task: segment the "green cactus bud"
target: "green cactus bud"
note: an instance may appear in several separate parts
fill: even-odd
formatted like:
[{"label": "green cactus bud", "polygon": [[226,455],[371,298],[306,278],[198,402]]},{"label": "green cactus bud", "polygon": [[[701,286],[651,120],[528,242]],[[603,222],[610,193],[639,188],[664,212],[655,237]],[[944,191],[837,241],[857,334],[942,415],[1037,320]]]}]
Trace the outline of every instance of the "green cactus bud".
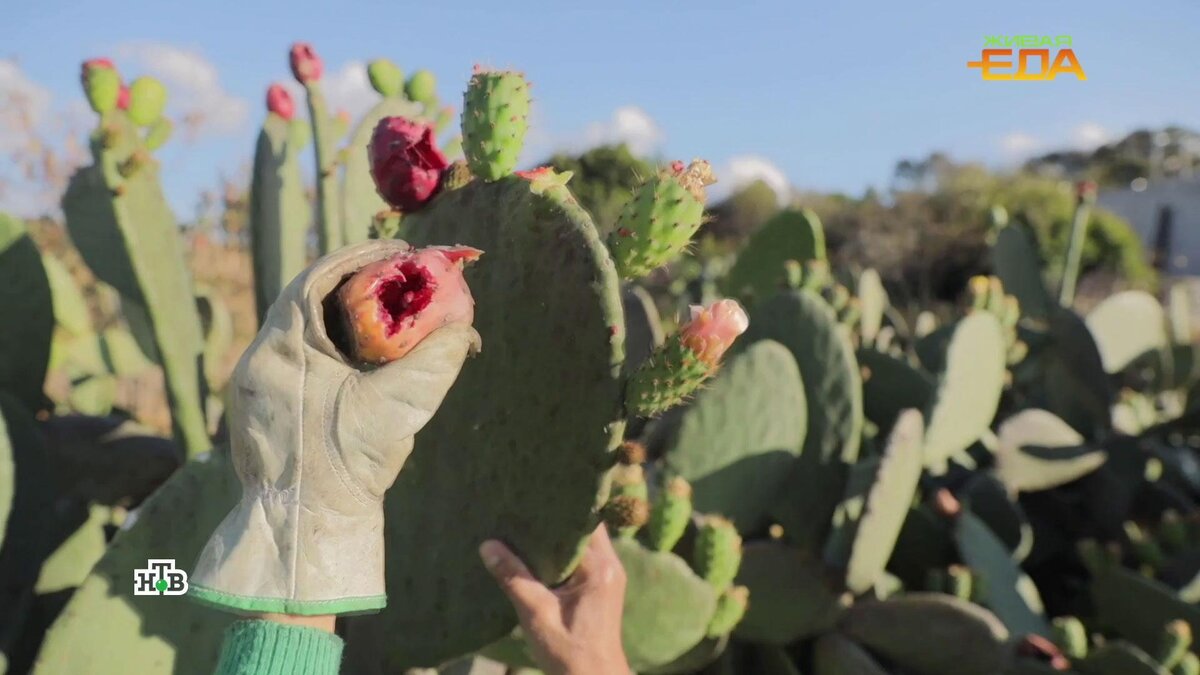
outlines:
[{"label": "green cactus bud", "polygon": [[144,145],[147,150],[154,151],[163,145],[170,137],[173,130],[173,124],[170,119],[164,116],[160,116],[148,129],[144,139]]},{"label": "green cactus bud", "polygon": [[131,120],[139,126],[146,127],[155,123],[161,116],[165,107],[167,96],[166,90],[162,83],[153,77],[143,76],[133,81],[129,89],[129,103],[128,114]]},{"label": "green cactus bud", "polygon": [[422,69],[414,72],[404,84],[405,94],[411,100],[424,103],[428,103],[436,99],[436,78],[433,73],[428,70]]},{"label": "green cactus bud", "polygon": [[788,260],[784,262],[783,280],[785,288],[798,289],[801,287],[804,280],[804,267],[798,260]]},{"label": "green cactus bud", "polygon": [[385,97],[392,97],[398,95],[404,89],[405,83],[403,71],[391,59],[382,58],[371,61],[368,67],[368,77],[372,87],[381,95]]},{"label": "green cactus bud", "polygon": [[987,310],[1002,320],[1005,310],[1005,295],[1003,285],[999,277],[995,276],[988,277],[989,287]]},{"label": "green cactus bud", "polygon": [[645,480],[643,468],[639,465],[627,465],[619,464],[612,470],[612,486],[610,492],[610,498],[621,496],[631,496],[643,499],[648,499],[648,491]]},{"label": "green cactus bud", "polygon": [[830,290],[828,296],[828,301],[835,311],[840,312],[844,310],[847,306],[851,297],[849,290],[844,286],[840,284],[836,284]]},{"label": "green cactus bud", "polygon": [[465,93],[461,126],[465,155],[473,173],[487,181],[495,181],[511,173],[515,167],[522,149],[526,132],[531,99],[529,85],[522,74],[509,71],[488,71],[477,67]]},{"label": "green cactus bud", "polygon": [[1127,521],[1124,525],[1124,530],[1130,542],[1131,549],[1135,557],[1141,564],[1145,565],[1157,570],[1165,560],[1165,556],[1158,544],[1149,533],[1145,532],[1139,525],[1131,521]]},{"label": "green cactus bud", "polygon": [[716,609],[707,629],[707,635],[711,638],[717,638],[731,633],[744,616],[749,602],[749,589],[744,586],[735,586],[728,589],[718,597]]},{"label": "green cactus bud", "polygon": [[722,592],[728,588],[736,577],[742,556],[742,540],[732,522],[718,516],[707,516],[701,524],[697,535],[693,552],[693,566],[698,575],[717,591]]},{"label": "green cactus bud", "polygon": [[1086,658],[1089,646],[1089,637],[1083,624],[1077,617],[1071,616],[1055,617],[1052,622],[1052,636],[1055,643],[1066,656],[1073,660]]},{"label": "green cactus bud", "polygon": [[623,465],[630,466],[643,464],[646,460],[647,456],[647,451],[645,445],[640,442],[633,440],[627,440],[620,445],[617,451],[617,458],[619,463]]},{"label": "green cactus bud", "polygon": [[1178,663],[1171,671],[1172,675],[1200,675],[1200,657],[1191,652],[1186,652]]},{"label": "green cactus bud", "polygon": [[601,517],[611,530],[615,531],[620,538],[631,539],[648,520],[649,516],[649,506],[645,499],[630,495],[622,495],[610,499],[601,510]]},{"label": "green cactus bud", "polygon": [[1183,620],[1174,620],[1165,625],[1155,657],[1163,667],[1169,670],[1175,667],[1182,660],[1183,656],[1191,647],[1193,638],[1190,624]]},{"label": "green cactus bud", "polygon": [[681,477],[676,476],[668,480],[652,506],[647,529],[650,547],[657,551],[665,552],[673,549],[685,532],[692,513],[692,489],[689,483]]},{"label": "green cactus bud", "polygon": [[989,301],[990,284],[986,276],[978,275],[973,277],[969,281],[969,294],[972,309],[982,311],[987,308]]},{"label": "green cactus bud", "polygon": [[1172,509],[1163,511],[1157,531],[1158,540],[1167,548],[1172,551],[1178,551],[1188,546],[1188,536],[1186,524],[1178,512]]},{"label": "green cactus bud", "polygon": [[82,78],[83,87],[90,106],[94,111],[102,115],[115,109],[121,89],[121,79],[119,74],[107,60],[98,59],[84,64]]},{"label": "green cactus bud", "polygon": [[832,276],[828,262],[823,259],[813,259],[804,261],[804,278],[801,287],[805,289],[817,292],[829,284],[832,278]]},{"label": "green cactus bud", "polygon": [[635,279],[643,276],[672,260],[687,247],[701,223],[706,199],[705,186],[715,182],[710,165],[704,160],[696,160],[686,167],[680,162],[675,162],[639,187],[620,215],[615,229],[609,239],[609,247],[619,274],[626,279]]},{"label": "green cactus bud", "polygon": [[968,567],[961,565],[951,565],[947,571],[947,583],[946,592],[963,600],[971,600],[973,596],[973,575],[971,571]]}]

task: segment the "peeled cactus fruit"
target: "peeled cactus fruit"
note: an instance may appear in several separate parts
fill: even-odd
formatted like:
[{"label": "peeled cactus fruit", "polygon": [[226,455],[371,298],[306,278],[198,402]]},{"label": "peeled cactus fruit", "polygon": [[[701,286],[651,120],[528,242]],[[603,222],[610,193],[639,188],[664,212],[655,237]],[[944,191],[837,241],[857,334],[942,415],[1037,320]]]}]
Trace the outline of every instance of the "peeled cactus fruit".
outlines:
[{"label": "peeled cactus fruit", "polygon": [[81,82],[90,106],[95,112],[103,114],[117,108],[118,98],[122,87],[119,74],[113,65],[112,61],[106,58],[97,58],[83,62],[81,72]]},{"label": "peeled cactus fruit", "polygon": [[380,120],[373,133],[369,147],[370,168],[379,195],[392,206],[404,212],[414,211],[431,199],[439,188],[442,174],[449,166],[449,162],[436,146],[432,127],[400,117],[387,117]]},{"label": "peeled cactus fruit", "polygon": [[465,92],[462,125],[463,149],[472,173],[486,181],[495,181],[511,173],[516,166],[524,141],[530,104],[529,85],[522,74],[509,71],[490,71],[477,67]]},{"label": "peeled cactus fruit", "polygon": [[463,265],[478,259],[482,252],[469,246],[414,249],[366,266],[343,283],[336,293],[345,332],[344,341],[351,358],[362,363],[383,364],[403,357],[431,332],[443,326],[454,323],[470,324],[474,317],[474,302],[462,274]]},{"label": "peeled cactus fruit", "polygon": [[309,43],[297,42],[292,45],[289,54],[289,63],[292,73],[296,80],[303,84],[312,81],[317,81],[321,79],[323,72],[323,62]]},{"label": "peeled cactus fruit", "polygon": [[638,278],[669,262],[686,248],[701,223],[706,199],[705,187],[716,182],[711,167],[705,160],[696,160],[685,167],[682,162],[676,162],[640,187],[624,209],[610,238],[609,245],[619,274],[626,279]]},{"label": "peeled cactus fruit", "polygon": [[728,589],[719,596],[714,614],[709,624],[707,633],[709,638],[716,638],[730,633],[742,619],[745,614],[749,601],[749,589],[744,586],[735,586]]},{"label": "peeled cactus fruit", "polygon": [[392,60],[380,58],[373,61],[368,65],[368,78],[373,88],[380,94],[386,97],[396,96],[404,88],[404,76],[402,71]]},{"label": "peeled cactus fruit", "polygon": [[277,115],[286,120],[292,120],[295,110],[294,102],[290,94],[283,85],[277,83],[271,85],[268,90],[266,99],[268,111]]},{"label": "peeled cactus fruit", "polygon": [[742,540],[733,524],[726,519],[716,516],[707,516],[699,529],[693,553],[693,565],[698,575],[721,593],[729,587],[736,576],[741,563],[742,551]]},{"label": "peeled cactus fruit", "polygon": [[155,78],[143,76],[134,80],[129,89],[129,105],[128,110],[130,119],[136,124],[143,127],[149,126],[156,122],[161,116],[165,107],[167,94],[164,85]]},{"label": "peeled cactus fruit", "polygon": [[668,480],[652,507],[647,528],[650,546],[657,551],[664,552],[672,550],[686,531],[692,512],[692,489],[689,483],[681,477],[676,476]]}]

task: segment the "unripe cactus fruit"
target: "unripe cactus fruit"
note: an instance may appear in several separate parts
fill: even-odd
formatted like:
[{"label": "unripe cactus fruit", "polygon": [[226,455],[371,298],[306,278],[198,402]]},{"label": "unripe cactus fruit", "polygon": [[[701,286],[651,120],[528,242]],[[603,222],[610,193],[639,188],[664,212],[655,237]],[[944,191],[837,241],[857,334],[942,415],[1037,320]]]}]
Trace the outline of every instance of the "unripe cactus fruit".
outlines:
[{"label": "unripe cactus fruit", "polygon": [[1183,620],[1175,620],[1166,624],[1155,658],[1167,670],[1173,669],[1181,660],[1191,647],[1193,638],[1190,624]]},{"label": "unripe cactus fruit", "polygon": [[293,75],[297,81],[303,84],[320,80],[323,73],[323,62],[310,44],[303,42],[297,42],[292,45],[289,54],[289,64]]},{"label": "unripe cactus fruit", "polygon": [[613,469],[610,493],[610,498],[615,498],[621,496],[633,496],[644,500],[648,499],[648,490],[645,481],[642,465],[629,465],[619,464]]},{"label": "unripe cactus fruit", "polygon": [[744,586],[735,586],[728,589],[718,597],[716,609],[707,629],[707,635],[711,638],[717,638],[731,633],[744,616],[749,603],[749,589]]},{"label": "unripe cactus fruit", "polygon": [[153,77],[141,76],[133,81],[129,89],[129,106],[128,110],[130,119],[139,126],[148,127],[161,118],[166,102],[167,92],[162,83]]},{"label": "unripe cactus fruit", "polygon": [[708,377],[714,372],[726,350],[749,327],[748,317],[741,305],[734,300],[727,299],[718,301],[707,307],[691,306],[691,320],[654,352],[629,379],[626,390],[626,407],[631,414],[642,416],[656,415],[683,401]]},{"label": "unripe cactus fruit", "polygon": [[742,540],[732,522],[718,516],[707,516],[700,526],[696,539],[693,554],[693,566],[697,574],[718,592],[722,592],[732,584],[740,566],[742,554]]},{"label": "unripe cactus fruit", "polygon": [[1187,652],[1183,656],[1179,662],[1171,672],[1174,675],[1200,675],[1200,658],[1195,653]]},{"label": "unripe cactus fruit", "polygon": [[392,60],[381,58],[372,61],[368,66],[368,78],[373,88],[382,96],[391,97],[400,93],[404,87],[404,73]]},{"label": "unripe cactus fruit", "polygon": [[170,119],[164,116],[160,116],[159,119],[150,126],[144,139],[145,148],[150,151],[155,150],[163,145],[169,138],[173,130],[173,124]]},{"label": "unripe cactus fruit", "polygon": [[433,73],[427,70],[422,69],[414,72],[403,85],[407,97],[411,100],[426,103],[436,99],[436,78]]},{"label": "unripe cactus fruit", "polygon": [[987,277],[982,275],[973,276],[969,281],[969,289],[972,308],[976,310],[985,310],[988,305],[988,300],[990,287],[990,283]]},{"label": "unripe cactus fruit", "polygon": [[81,69],[81,83],[91,108],[97,113],[104,114],[116,108],[121,87],[120,76],[113,65],[112,61],[106,58],[96,58],[83,62]]},{"label": "unripe cactus fruit", "polygon": [[295,112],[295,105],[292,96],[284,86],[278,83],[274,83],[268,89],[266,99],[267,107],[268,111],[277,115],[286,120],[292,120]]},{"label": "unripe cactus fruit", "polygon": [[117,99],[117,108],[121,110],[128,110],[130,105],[130,90],[128,86],[122,83],[119,88]]},{"label": "unripe cactus fruit", "polygon": [[629,440],[622,443],[617,452],[618,461],[620,464],[628,466],[639,465],[645,462],[647,457],[647,451],[645,445],[640,442],[632,440]]},{"label": "unripe cactus fruit", "polygon": [[432,127],[400,117],[387,117],[380,120],[374,131],[369,146],[370,169],[379,195],[392,206],[404,212],[416,211],[438,191],[443,171],[449,166],[449,162],[436,146]]},{"label": "unripe cactus fruit", "polygon": [[676,476],[668,480],[652,506],[648,526],[648,535],[650,546],[655,550],[663,552],[672,550],[684,534],[692,514],[692,489],[689,483],[681,477]]},{"label": "unripe cactus fruit", "polygon": [[1052,619],[1052,632],[1054,641],[1066,656],[1074,660],[1086,658],[1089,646],[1089,639],[1086,629],[1083,624],[1076,616],[1062,616]]},{"label": "unripe cactus fruit", "polygon": [[478,259],[482,252],[468,246],[416,248],[366,266],[347,280],[336,293],[345,332],[342,342],[354,361],[373,364],[384,364],[403,357],[431,332],[447,324],[456,323],[470,324],[474,317],[474,301],[462,275],[463,265]]},{"label": "unripe cactus fruit", "polygon": [[632,495],[622,495],[610,499],[601,510],[601,515],[605,523],[622,538],[632,538],[647,521],[649,517],[649,507],[646,500]]},{"label": "unripe cactus fruit", "polygon": [[706,200],[705,187],[716,181],[709,163],[703,160],[694,160],[690,165],[684,166],[682,162],[676,162],[642,185],[625,207],[609,240],[609,247],[619,274],[626,279],[638,278],[647,274],[670,261],[686,248],[701,224]]},{"label": "unripe cactus fruit", "polygon": [[464,106],[461,120],[464,153],[473,173],[486,181],[495,181],[511,173],[517,164],[527,129],[527,119],[530,107],[529,85],[522,74],[509,71],[488,71],[477,66],[464,95]]}]

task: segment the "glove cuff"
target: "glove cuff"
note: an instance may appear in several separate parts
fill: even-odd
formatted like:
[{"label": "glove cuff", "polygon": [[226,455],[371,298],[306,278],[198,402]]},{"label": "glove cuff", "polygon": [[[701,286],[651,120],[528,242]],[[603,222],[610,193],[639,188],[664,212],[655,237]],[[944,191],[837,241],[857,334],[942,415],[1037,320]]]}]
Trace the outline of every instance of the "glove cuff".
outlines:
[{"label": "glove cuff", "polygon": [[198,558],[187,596],[203,604],[238,612],[261,612],[308,615],[372,613],[386,607],[382,530],[382,503],[378,503],[349,514],[329,511],[315,512],[300,508],[292,492],[274,492],[256,495],[246,495],[217,528]]}]

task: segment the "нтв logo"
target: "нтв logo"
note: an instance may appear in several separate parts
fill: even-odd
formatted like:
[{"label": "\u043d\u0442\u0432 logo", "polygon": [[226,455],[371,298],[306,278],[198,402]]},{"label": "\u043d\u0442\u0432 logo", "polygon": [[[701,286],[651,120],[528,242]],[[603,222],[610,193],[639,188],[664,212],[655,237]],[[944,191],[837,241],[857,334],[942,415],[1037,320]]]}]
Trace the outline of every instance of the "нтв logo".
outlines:
[{"label": "\u043d\u0442\u0432 logo", "polygon": [[[986,36],[980,60],[967,62],[968,68],[979,68],[983,80],[1022,80],[1026,81],[1053,80],[1059,75],[1073,74],[1079,81],[1086,81],[1087,77],[1072,48],[1072,38],[1068,36],[1053,36],[1021,35],[1017,36]],[[1014,68],[1013,56],[1013,46],[1017,47],[1017,59],[1015,70],[1008,72],[995,71]]]},{"label": "\u043d\u0442\u0432 logo", "polygon": [[188,579],[186,571],[176,568],[174,559],[149,559],[145,569],[134,569],[134,595],[185,595],[188,589]]}]

